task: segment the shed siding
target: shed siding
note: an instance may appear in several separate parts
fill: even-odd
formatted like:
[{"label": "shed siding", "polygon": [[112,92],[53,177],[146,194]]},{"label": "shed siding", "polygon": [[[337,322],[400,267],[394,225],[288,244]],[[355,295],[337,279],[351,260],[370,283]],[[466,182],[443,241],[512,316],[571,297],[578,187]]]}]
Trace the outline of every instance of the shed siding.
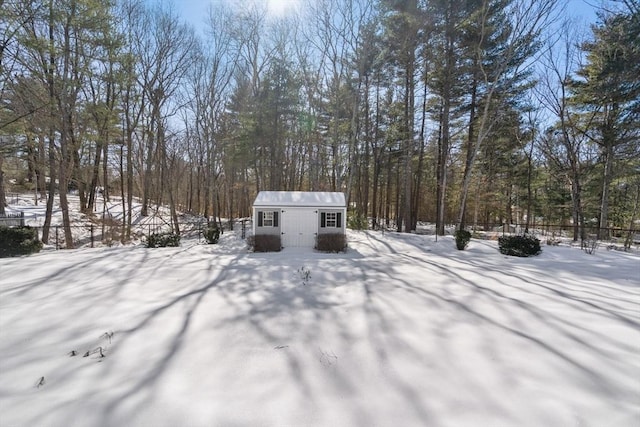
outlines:
[{"label": "shed siding", "polygon": [[[281,235],[281,222],[280,213],[281,209],[276,207],[262,207],[258,208],[254,208],[254,235]],[[274,221],[277,225],[265,227],[262,223],[263,221],[260,219],[263,212],[273,212],[277,214],[277,220],[274,215]]]},{"label": "shed siding", "polygon": [[[331,234],[340,233],[344,234],[346,230],[345,224],[346,220],[346,209],[319,209],[320,213],[318,216],[318,234]],[[340,227],[327,227],[326,224],[323,224],[323,218],[326,218],[326,213],[334,213],[339,214],[340,223]]]}]

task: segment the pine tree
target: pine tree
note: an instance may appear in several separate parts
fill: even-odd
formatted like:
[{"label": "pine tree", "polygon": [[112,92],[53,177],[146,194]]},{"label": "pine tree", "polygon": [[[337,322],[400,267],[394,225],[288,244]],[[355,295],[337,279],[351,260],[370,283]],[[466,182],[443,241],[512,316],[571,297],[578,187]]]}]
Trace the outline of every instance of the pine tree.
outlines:
[{"label": "pine tree", "polygon": [[577,73],[577,77],[572,83],[575,104],[585,112],[596,114],[592,127],[583,130],[588,137],[600,146],[602,169],[602,184],[600,208],[600,238],[604,239],[609,237],[610,190],[617,170],[621,170],[619,162],[626,162],[640,154],[640,78],[640,23],[639,12],[630,10],[602,16],[602,23],[593,27],[593,41],[584,43],[582,47],[587,54],[586,63]]}]

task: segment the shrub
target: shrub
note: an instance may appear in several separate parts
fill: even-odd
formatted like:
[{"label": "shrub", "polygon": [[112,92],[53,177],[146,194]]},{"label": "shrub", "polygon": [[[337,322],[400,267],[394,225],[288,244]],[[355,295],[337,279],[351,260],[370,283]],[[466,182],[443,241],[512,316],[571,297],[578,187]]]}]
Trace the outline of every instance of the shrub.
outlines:
[{"label": "shrub", "polygon": [[596,236],[594,236],[582,240],[581,245],[583,250],[588,254],[594,254],[599,245],[599,243]]},{"label": "shrub", "polygon": [[255,252],[279,252],[281,249],[281,239],[279,235],[252,235],[247,238],[247,242],[250,248]]},{"label": "shrub", "polygon": [[180,244],[180,235],[172,232],[167,232],[165,233],[158,233],[152,234],[147,237],[146,246],[147,248],[170,247],[178,247]]},{"label": "shrub", "polygon": [[23,226],[11,228],[3,226],[0,226],[0,257],[8,257],[26,255],[39,252],[42,248],[42,243],[38,238],[37,229],[27,226]]},{"label": "shrub", "polygon": [[562,240],[551,237],[546,239],[546,244],[549,246],[559,246]]},{"label": "shrub", "polygon": [[221,232],[220,231],[219,227],[215,224],[210,224],[204,231],[204,236],[208,243],[211,244],[217,244],[219,240]]},{"label": "shrub", "polygon": [[511,256],[526,257],[536,255],[541,252],[540,240],[534,236],[525,234],[523,235],[503,236],[498,239],[500,253]]},{"label": "shrub", "polygon": [[468,245],[471,239],[471,234],[470,232],[466,230],[461,229],[456,231],[454,235],[455,237],[456,246],[458,250],[464,250]]},{"label": "shrub", "polygon": [[340,252],[346,250],[347,244],[346,235],[341,233],[333,233],[329,234],[319,234],[316,239],[316,249],[323,252]]},{"label": "shrub", "polygon": [[348,220],[348,228],[355,230],[364,230],[368,229],[368,220],[365,216],[353,213],[353,214],[349,215]]}]

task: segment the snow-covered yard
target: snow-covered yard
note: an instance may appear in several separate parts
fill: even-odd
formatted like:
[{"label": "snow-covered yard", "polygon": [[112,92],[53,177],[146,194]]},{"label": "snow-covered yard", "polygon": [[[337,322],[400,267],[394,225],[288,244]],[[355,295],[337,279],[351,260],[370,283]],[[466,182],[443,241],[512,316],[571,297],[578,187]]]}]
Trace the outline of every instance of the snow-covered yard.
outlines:
[{"label": "snow-covered yard", "polygon": [[26,258],[0,259],[0,426],[548,426],[640,426],[640,255],[602,250],[590,255],[571,247],[544,247],[541,256],[525,259],[500,256],[495,242],[473,240],[468,250],[458,252],[450,238],[370,232],[352,232],[347,254],[322,254],[307,250],[286,250],[280,253],[252,254],[233,233],[224,234],[220,245],[207,245],[185,240],[181,248],[147,249],[140,246],[43,252]]}]

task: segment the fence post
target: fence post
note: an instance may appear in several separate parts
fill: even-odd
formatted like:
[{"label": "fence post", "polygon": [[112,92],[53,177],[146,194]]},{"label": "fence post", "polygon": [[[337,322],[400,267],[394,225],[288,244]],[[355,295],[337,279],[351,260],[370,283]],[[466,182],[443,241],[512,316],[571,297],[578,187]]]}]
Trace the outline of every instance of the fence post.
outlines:
[{"label": "fence post", "polygon": [[24,220],[25,216],[24,211],[21,211],[20,214],[20,226],[24,227],[25,225],[25,218]]},{"label": "fence post", "polygon": [[91,248],[94,248],[94,226],[92,223],[90,227],[91,237]]},{"label": "fence post", "polygon": [[56,250],[60,249],[59,248],[58,237],[58,226],[55,226],[56,240]]}]

